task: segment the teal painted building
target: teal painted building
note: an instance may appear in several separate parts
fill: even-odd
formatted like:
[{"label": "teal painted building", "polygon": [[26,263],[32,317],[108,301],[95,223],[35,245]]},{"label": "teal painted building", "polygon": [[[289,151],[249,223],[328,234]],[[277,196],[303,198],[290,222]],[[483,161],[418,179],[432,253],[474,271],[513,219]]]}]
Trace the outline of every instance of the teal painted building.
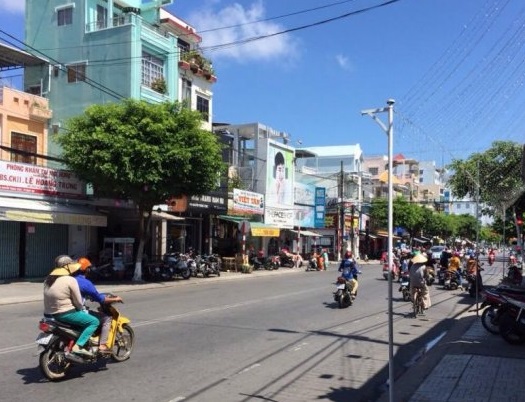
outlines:
[{"label": "teal painted building", "polygon": [[[53,119],[49,122],[55,132],[60,130],[67,118],[81,114],[88,105],[119,101],[124,98],[144,99],[149,102],[159,102],[179,99],[179,46],[192,47],[191,43],[178,39],[168,20],[160,21],[160,6],[172,3],[173,0],[160,0],[144,3],[139,0],[49,0],[44,2],[40,0],[26,0],[26,19],[25,40],[31,53],[36,53],[49,60],[49,66],[27,68],[25,72],[25,87],[29,92],[39,94],[49,99],[53,112]],[[59,150],[55,142],[49,141],[49,155],[59,155]]]}]

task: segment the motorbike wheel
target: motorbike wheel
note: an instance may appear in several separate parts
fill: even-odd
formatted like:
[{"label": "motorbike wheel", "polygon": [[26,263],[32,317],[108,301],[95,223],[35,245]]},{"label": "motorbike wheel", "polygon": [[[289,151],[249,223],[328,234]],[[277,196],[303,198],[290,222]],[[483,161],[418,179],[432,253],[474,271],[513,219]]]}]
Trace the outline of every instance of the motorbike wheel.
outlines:
[{"label": "motorbike wheel", "polygon": [[127,360],[131,355],[133,349],[134,343],[134,331],[129,325],[123,324],[123,331],[116,334],[116,338],[113,346],[111,358],[117,362],[121,362]]},{"label": "motorbike wheel", "polygon": [[62,379],[66,376],[67,372],[71,365],[71,363],[66,360],[64,351],[63,350],[60,339],[56,339],[49,347],[40,354],[39,359],[39,367],[45,377],[51,381],[57,381]]},{"label": "motorbike wheel", "polygon": [[493,334],[500,334],[499,324],[497,318],[497,311],[494,306],[490,306],[483,310],[481,317],[481,322],[484,328],[489,332]]},{"label": "motorbike wheel", "polygon": [[406,291],[403,291],[403,300],[407,302],[410,301],[410,292],[408,290],[404,290]]},{"label": "motorbike wheel", "polygon": [[191,272],[189,268],[186,268],[182,270],[181,274],[183,279],[187,280],[188,279],[191,277]]},{"label": "motorbike wheel", "polygon": [[341,309],[345,307],[348,303],[349,305],[350,297],[349,293],[345,292],[341,292],[338,299],[338,304]]},{"label": "motorbike wheel", "polygon": [[500,317],[500,326],[499,324],[500,333],[504,340],[510,344],[515,345],[520,345],[525,343],[525,333],[519,329],[519,323],[517,323],[514,316],[509,314],[505,314]]},{"label": "motorbike wheel", "polygon": [[458,286],[455,282],[452,282],[450,286],[450,290],[457,290]]}]

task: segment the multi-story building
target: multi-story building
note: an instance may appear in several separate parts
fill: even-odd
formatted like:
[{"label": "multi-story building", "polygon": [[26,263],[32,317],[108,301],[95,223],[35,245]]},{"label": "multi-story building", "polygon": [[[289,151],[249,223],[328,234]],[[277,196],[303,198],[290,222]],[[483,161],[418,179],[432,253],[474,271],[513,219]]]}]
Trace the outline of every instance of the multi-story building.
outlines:
[{"label": "multi-story building", "polygon": [[351,250],[355,255],[359,255],[359,234],[364,228],[363,220],[367,220],[365,210],[365,202],[369,202],[368,193],[363,190],[363,183],[368,181],[370,176],[363,171],[364,159],[363,152],[359,144],[343,146],[325,146],[304,148],[297,151],[298,156],[296,163],[297,170],[303,178],[318,186],[326,188],[326,201],[325,228],[316,230],[322,235],[320,242],[322,247],[328,249],[333,258],[340,258],[342,251]]},{"label": "multi-story building", "polygon": [[[67,253],[85,256],[96,239],[97,228],[106,226],[106,217],[90,208],[84,185],[70,172],[50,167],[50,163],[57,160],[48,155],[48,123],[53,115],[49,100],[41,96],[28,93],[6,86],[0,86],[0,272],[0,279],[39,277],[47,275],[57,255]],[[0,70],[39,66],[45,71],[46,61],[14,48],[0,44]]]},{"label": "multi-story building", "polygon": [[[173,0],[153,0],[148,2],[141,0],[52,0],[48,1],[26,0],[26,42],[33,53],[37,52],[49,60],[49,66],[30,66],[25,69],[25,87],[27,91],[47,97],[54,112],[49,125],[61,135],[66,119],[81,114],[89,105],[117,102],[125,98],[141,99],[148,102],[183,101],[190,107],[201,112],[203,128],[211,130],[213,114],[212,99],[212,87],[216,79],[211,62],[197,48],[201,40],[192,26],[162,8],[173,3]],[[186,199],[172,200],[172,205],[179,204],[174,209],[165,204],[158,206],[156,227],[151,230],[157,235],[147,254],[162,254],[171,246],[174,251],[190,247],[207,252],[211,251],[212,217],[226,210],[226,191],[222,189],[217,193]],[[134,235],[137,218],[134,204],[117,200],[96,200],[97,204],[109,212],[108,227],[102,235],[127,236]],[[48,152],[52,155],[61,155],[57,143],[48,140]],[[170,217],[172,211],[188,219],[184,222]]]}]

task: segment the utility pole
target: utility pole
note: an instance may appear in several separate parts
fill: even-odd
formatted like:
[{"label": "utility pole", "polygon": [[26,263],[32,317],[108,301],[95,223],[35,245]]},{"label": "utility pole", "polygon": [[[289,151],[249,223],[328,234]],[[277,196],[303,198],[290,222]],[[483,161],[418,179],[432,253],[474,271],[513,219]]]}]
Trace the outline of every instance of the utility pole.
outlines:
[{"label": "utility pole", "polygon": [[[388,241],[387,245],[388,255],[388,266],[390,270],[393,265],[393,180],[392,176],[393,162],[393,117],[395,100],[388,98],[386,107],[375,109],[370,109],[361,111],[361,115],[367,115],[373,119],[383,130],[388,135]],[[388,275],[388,311],[389,345],[389,402],[394,402],[394,365],[393,342],[393,310],[392,275]],[[385,125],[375,114],[384,112],[388,112],[388,125]]]},{"label": "utility pole", "polygon": [[339,221],[338,225],[339,227],[338,240],[339,244],[338,251],[338,258],[339,262],[342,258],[344,253],[344,246],[343,248],[344,240],[345,216],[344,191],[344,179],[343,160],[340,163],[340,175],[338,192],[339,204],[339,209],[338,213]]}]

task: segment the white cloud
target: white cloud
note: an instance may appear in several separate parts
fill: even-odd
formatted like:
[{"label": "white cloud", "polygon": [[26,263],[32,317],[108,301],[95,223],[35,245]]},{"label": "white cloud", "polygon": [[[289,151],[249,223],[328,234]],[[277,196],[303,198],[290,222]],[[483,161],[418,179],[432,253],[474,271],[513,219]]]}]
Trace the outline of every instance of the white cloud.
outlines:
[{"label": "white cloud", "polygon": [[0,0],[0,12],[6,12],[14,14],[23,14],[25,10],[25,1],[23,0]]},{"label": "white cloud", "polygon": [[[187,20],[199,32],[203,39],[202,47],[212,59],[227,58],[242,62],[257,61],[266,61],[284,57],[288,64],[299,56],[299,41],[289,34],[283,34],[243,44],[238,44],[239,41],[283,31],[287,28],[272,21],[267,21],[251,23],[266,18],[263,2],[258,0],[246,8],[236,2],[220,9],[214,10],[211,4],[220,4],[216,1],[208,2],[205,7],[195,11]],[[232,44],[232,45],[213,50],[213,46]],[[212,30],[222,27],[233,27],[224,29]],[[201,31],[213,30],[207,33]]]},{"label": "white cloud", "polygon": [[338,64],[341,68],[345,70],[349,70],[351,66],[350,65],[349,58],[341,54],[337,54],[336,56],[336,60]]}]

